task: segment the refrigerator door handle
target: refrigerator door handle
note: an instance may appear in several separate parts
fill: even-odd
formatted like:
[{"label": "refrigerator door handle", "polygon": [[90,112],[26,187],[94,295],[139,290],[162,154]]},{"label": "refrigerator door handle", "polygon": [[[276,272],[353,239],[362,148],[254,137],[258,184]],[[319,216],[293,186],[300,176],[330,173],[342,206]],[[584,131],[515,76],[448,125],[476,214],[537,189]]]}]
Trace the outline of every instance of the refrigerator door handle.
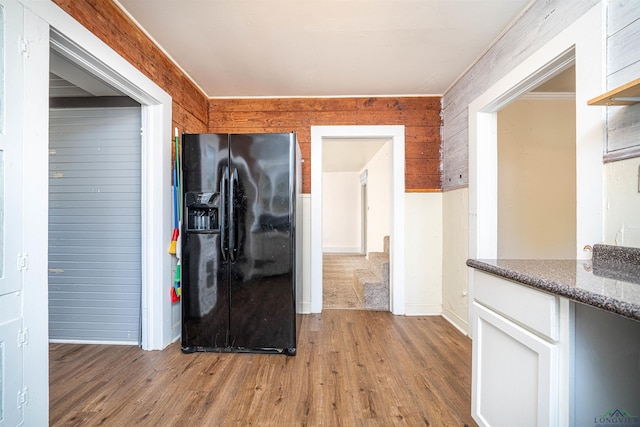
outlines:
[{"label": "refrigerator door handle", "polygon": [[223,261],[227,261],[227,252],[228,250],[226,232],[226,208],[225,204],[228,203],[227,196],[227,189],[229,178],[229,169],[225,166],[223,170],[222,179],[220,185],[221,202],[220,211],[220,248],[221,254]]},{"label": "refrigerator door handle", "polygon": [[238,175],[237,168],[234,168],[230,178],[229,214],[229,255],[232,262],[236,261],[237,250],[236,243],[236,229],[237,225],[236,222],[234,204],[235,206],[236,189],[238,182]]}]

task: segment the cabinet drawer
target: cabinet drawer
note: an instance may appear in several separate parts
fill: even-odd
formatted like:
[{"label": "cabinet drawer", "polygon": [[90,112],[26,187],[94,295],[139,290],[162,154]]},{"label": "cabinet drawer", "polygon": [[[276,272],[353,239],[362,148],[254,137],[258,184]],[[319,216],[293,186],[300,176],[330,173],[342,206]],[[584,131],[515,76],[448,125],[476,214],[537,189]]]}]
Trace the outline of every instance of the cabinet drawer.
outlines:
[{"label": "cabinet drawer", "polygon": [[492,309],[535,333],[542,335],[554,341],[559,341],[559,304],[557,296],[533,289],[518,283],[482,272],[474,270],[473,296],[477,302]]}]

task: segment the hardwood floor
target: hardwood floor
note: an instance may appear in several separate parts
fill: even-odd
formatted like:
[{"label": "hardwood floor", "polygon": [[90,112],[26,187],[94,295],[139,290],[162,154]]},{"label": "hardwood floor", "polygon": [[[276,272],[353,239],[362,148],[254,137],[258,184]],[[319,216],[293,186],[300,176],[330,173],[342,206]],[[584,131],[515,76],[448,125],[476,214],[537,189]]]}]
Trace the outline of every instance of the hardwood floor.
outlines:
[{"label": "hardwood floor", "polygon": [[349,310],[324,310],[322,314],[303,315],[296,356],[206,353],[183,354],[176,342],[163,351],[146,352],[136,347],[63,344],[50,344],[50,425],[55,426],[246,426],[250,425],[267,426],[476,426],[470,415],[471,341],[440,317],[403,317],[384,312]]}]

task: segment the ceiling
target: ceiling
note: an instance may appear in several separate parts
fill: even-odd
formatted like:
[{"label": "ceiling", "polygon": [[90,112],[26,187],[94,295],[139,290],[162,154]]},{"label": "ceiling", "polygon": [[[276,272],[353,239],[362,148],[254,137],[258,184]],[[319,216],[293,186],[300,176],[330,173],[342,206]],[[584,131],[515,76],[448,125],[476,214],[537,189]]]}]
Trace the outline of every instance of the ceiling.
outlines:
[{"label": "ceiling", "polygon": [[529,4],[530,0],[116,0],[117,4],[156,42],[209,97],[292,97],[441,95],[470,67],[503,31]]},{"label": "ceiling", "polygon": [[323,139],[323,172],[360,172],[389,139],[372,139],[350,138],[348,139],[336,138]]},{"label": "ceiling", "polygon": [[50,49],[50,64],[49,97],[85,97],[108,96],[122,96],[122,93],[113,88],[98,77],[90,73],[80,65],[66,58],[54,49]]}]

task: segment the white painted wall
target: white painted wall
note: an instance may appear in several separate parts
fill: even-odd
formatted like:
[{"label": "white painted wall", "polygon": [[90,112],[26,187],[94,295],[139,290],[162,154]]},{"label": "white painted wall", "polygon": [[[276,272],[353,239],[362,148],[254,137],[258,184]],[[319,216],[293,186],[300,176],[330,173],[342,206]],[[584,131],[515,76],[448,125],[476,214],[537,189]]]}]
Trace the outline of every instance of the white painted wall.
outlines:
[{"label": "white painted wall", "polygon": [[302,292],[296,296],[297,306],[297,312],[307,314],[311,313],[311,231],[311,194],[302,194],[302,234],[302,272]]},{"label": "white painted wall", "polygon": [[469,291],[468,268],[465,263],[468,258],[469,232],[469,190],[465,188],[454,190],[442,193],[443,240],[442,251],[443,262],[442,267],[442,314],[450,322],[464,332],[468,332],[468,299]]},{"label": "white painted wall", "polygon": [[442,297],[443,235],[441,226],[443,217],[442,202],[442,193],[405,193],[405,241],[405,281],[406,315],[438,315],[442,313]]},{"label": "white painted wall", "polygon": [[640,247],[640,157],[626,160],[605,164],[605,208],[604,212],[605,220],[605,234],[604,243],[623,246]]},{"label": "white painted wall", "polygon": [[359,172],[323,172],[323,252],[352,253],[357,253],[361,251],[361,200]]},{"label": "white painted wall", "polygon": [[367,193],[367,252],[383,252],[384,237],[390,235],[391,220],[390,199],[391,182],[390,179],[390,152],[391,142],[386,142],[367,164],[363,170],[368,170]]},{"label": "white painted wall", "polygon": [[576,199],[575,100],[517,100],[498,112],[498,258],[525,259],[574,259],[576,236]]}]

